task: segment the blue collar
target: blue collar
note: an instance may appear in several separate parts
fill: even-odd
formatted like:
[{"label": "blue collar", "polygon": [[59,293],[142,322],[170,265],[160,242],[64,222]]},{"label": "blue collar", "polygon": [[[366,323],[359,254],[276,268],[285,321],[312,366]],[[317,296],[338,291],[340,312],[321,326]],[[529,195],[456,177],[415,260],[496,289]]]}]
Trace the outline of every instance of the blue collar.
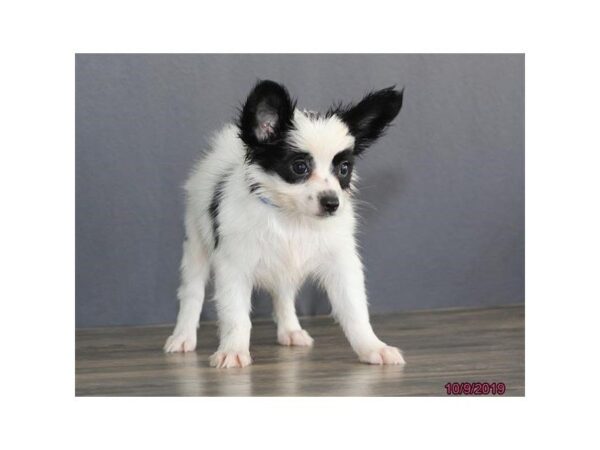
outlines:
[{"label": "blue collar", "polygon": [[268,198],[261,195],[258,195],[259,200],[264,204],[275,208],[279,208],[278,206],[269,199]]}]

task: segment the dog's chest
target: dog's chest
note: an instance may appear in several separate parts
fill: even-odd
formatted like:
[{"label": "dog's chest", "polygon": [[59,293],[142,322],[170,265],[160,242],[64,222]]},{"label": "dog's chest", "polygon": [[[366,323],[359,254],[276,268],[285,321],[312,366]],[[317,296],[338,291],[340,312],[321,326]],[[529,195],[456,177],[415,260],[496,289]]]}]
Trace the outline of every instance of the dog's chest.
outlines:
[{"label": "dog's chest", "polygon": [[312,230],[306,230],[299,227],[294,228],[280,228],[270,229],[265,232],[259,252],[260,256],[256,269],[256,278],[261,284],[272,285],[286,279],[293,282],[299,282],[309,273],[315,269],[323,249],[321,234]]}]

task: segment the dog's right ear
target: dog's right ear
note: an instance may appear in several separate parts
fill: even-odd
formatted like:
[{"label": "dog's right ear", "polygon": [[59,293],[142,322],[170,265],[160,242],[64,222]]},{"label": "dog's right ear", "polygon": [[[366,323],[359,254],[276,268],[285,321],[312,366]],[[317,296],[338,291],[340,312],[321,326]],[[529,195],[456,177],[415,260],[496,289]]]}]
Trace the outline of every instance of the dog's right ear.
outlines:
[{"label": "dog's right ear", "polygon": [[282,85],[269,80],[263,80],[258,82],[250,93],[241,111],[239,120],[240,138],[249,146],[274,143],[278,141],[287,130],[291,127],[295,105],[286,88]]}]

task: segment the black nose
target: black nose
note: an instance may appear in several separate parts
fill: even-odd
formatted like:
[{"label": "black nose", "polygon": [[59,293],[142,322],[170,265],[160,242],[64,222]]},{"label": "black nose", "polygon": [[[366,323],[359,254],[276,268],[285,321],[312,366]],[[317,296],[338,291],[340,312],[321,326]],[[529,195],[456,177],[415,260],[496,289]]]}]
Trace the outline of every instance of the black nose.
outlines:
[{"label": "black nose", "polygon": [[320,197],[320,202],[322,207],[325,212],[330,213],[334,213],[338,209],[339,205],[339,201],[338,197],[334,194],[327,194]]}]

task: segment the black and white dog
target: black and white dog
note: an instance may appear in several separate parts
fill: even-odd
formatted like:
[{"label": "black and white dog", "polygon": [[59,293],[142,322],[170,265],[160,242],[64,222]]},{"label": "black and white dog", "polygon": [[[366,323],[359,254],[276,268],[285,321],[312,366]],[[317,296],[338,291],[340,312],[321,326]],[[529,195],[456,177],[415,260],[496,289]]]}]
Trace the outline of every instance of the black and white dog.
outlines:
[{"label": "black and white dog", "polygon": [[368,313],[363,271],[355,240],[355,214],[352,198],[355,160],[382,134],[401,109],[403,93],[390,88],[370,93],[355,105],[334,107],[325,113],[298,110],[285,87],[272,81],[261,81],[251,91],[241,111],[238,123],[228,125],[215,136],[210,150],[196,166],[187,183],[186,237],[181,265],[180,308],[174,333],[166,340],[165,352],[186,352],[195,350],[200,315],[205,295],[205,287],[212,267],[220,333],[220,346],[210,359],[210,365],[221,368],[242,367],[250,365],[251,293],[254,286],[261,286],[272,294],[278,338],[280,345],[312,346],[314,340],[301,327],[295,312],[295,293],[307,276],[311,276],[321,284],[328,293],[334,315],[361,362],[373,364],[404,364],[401,352],[378,339],[371,326]]}]

